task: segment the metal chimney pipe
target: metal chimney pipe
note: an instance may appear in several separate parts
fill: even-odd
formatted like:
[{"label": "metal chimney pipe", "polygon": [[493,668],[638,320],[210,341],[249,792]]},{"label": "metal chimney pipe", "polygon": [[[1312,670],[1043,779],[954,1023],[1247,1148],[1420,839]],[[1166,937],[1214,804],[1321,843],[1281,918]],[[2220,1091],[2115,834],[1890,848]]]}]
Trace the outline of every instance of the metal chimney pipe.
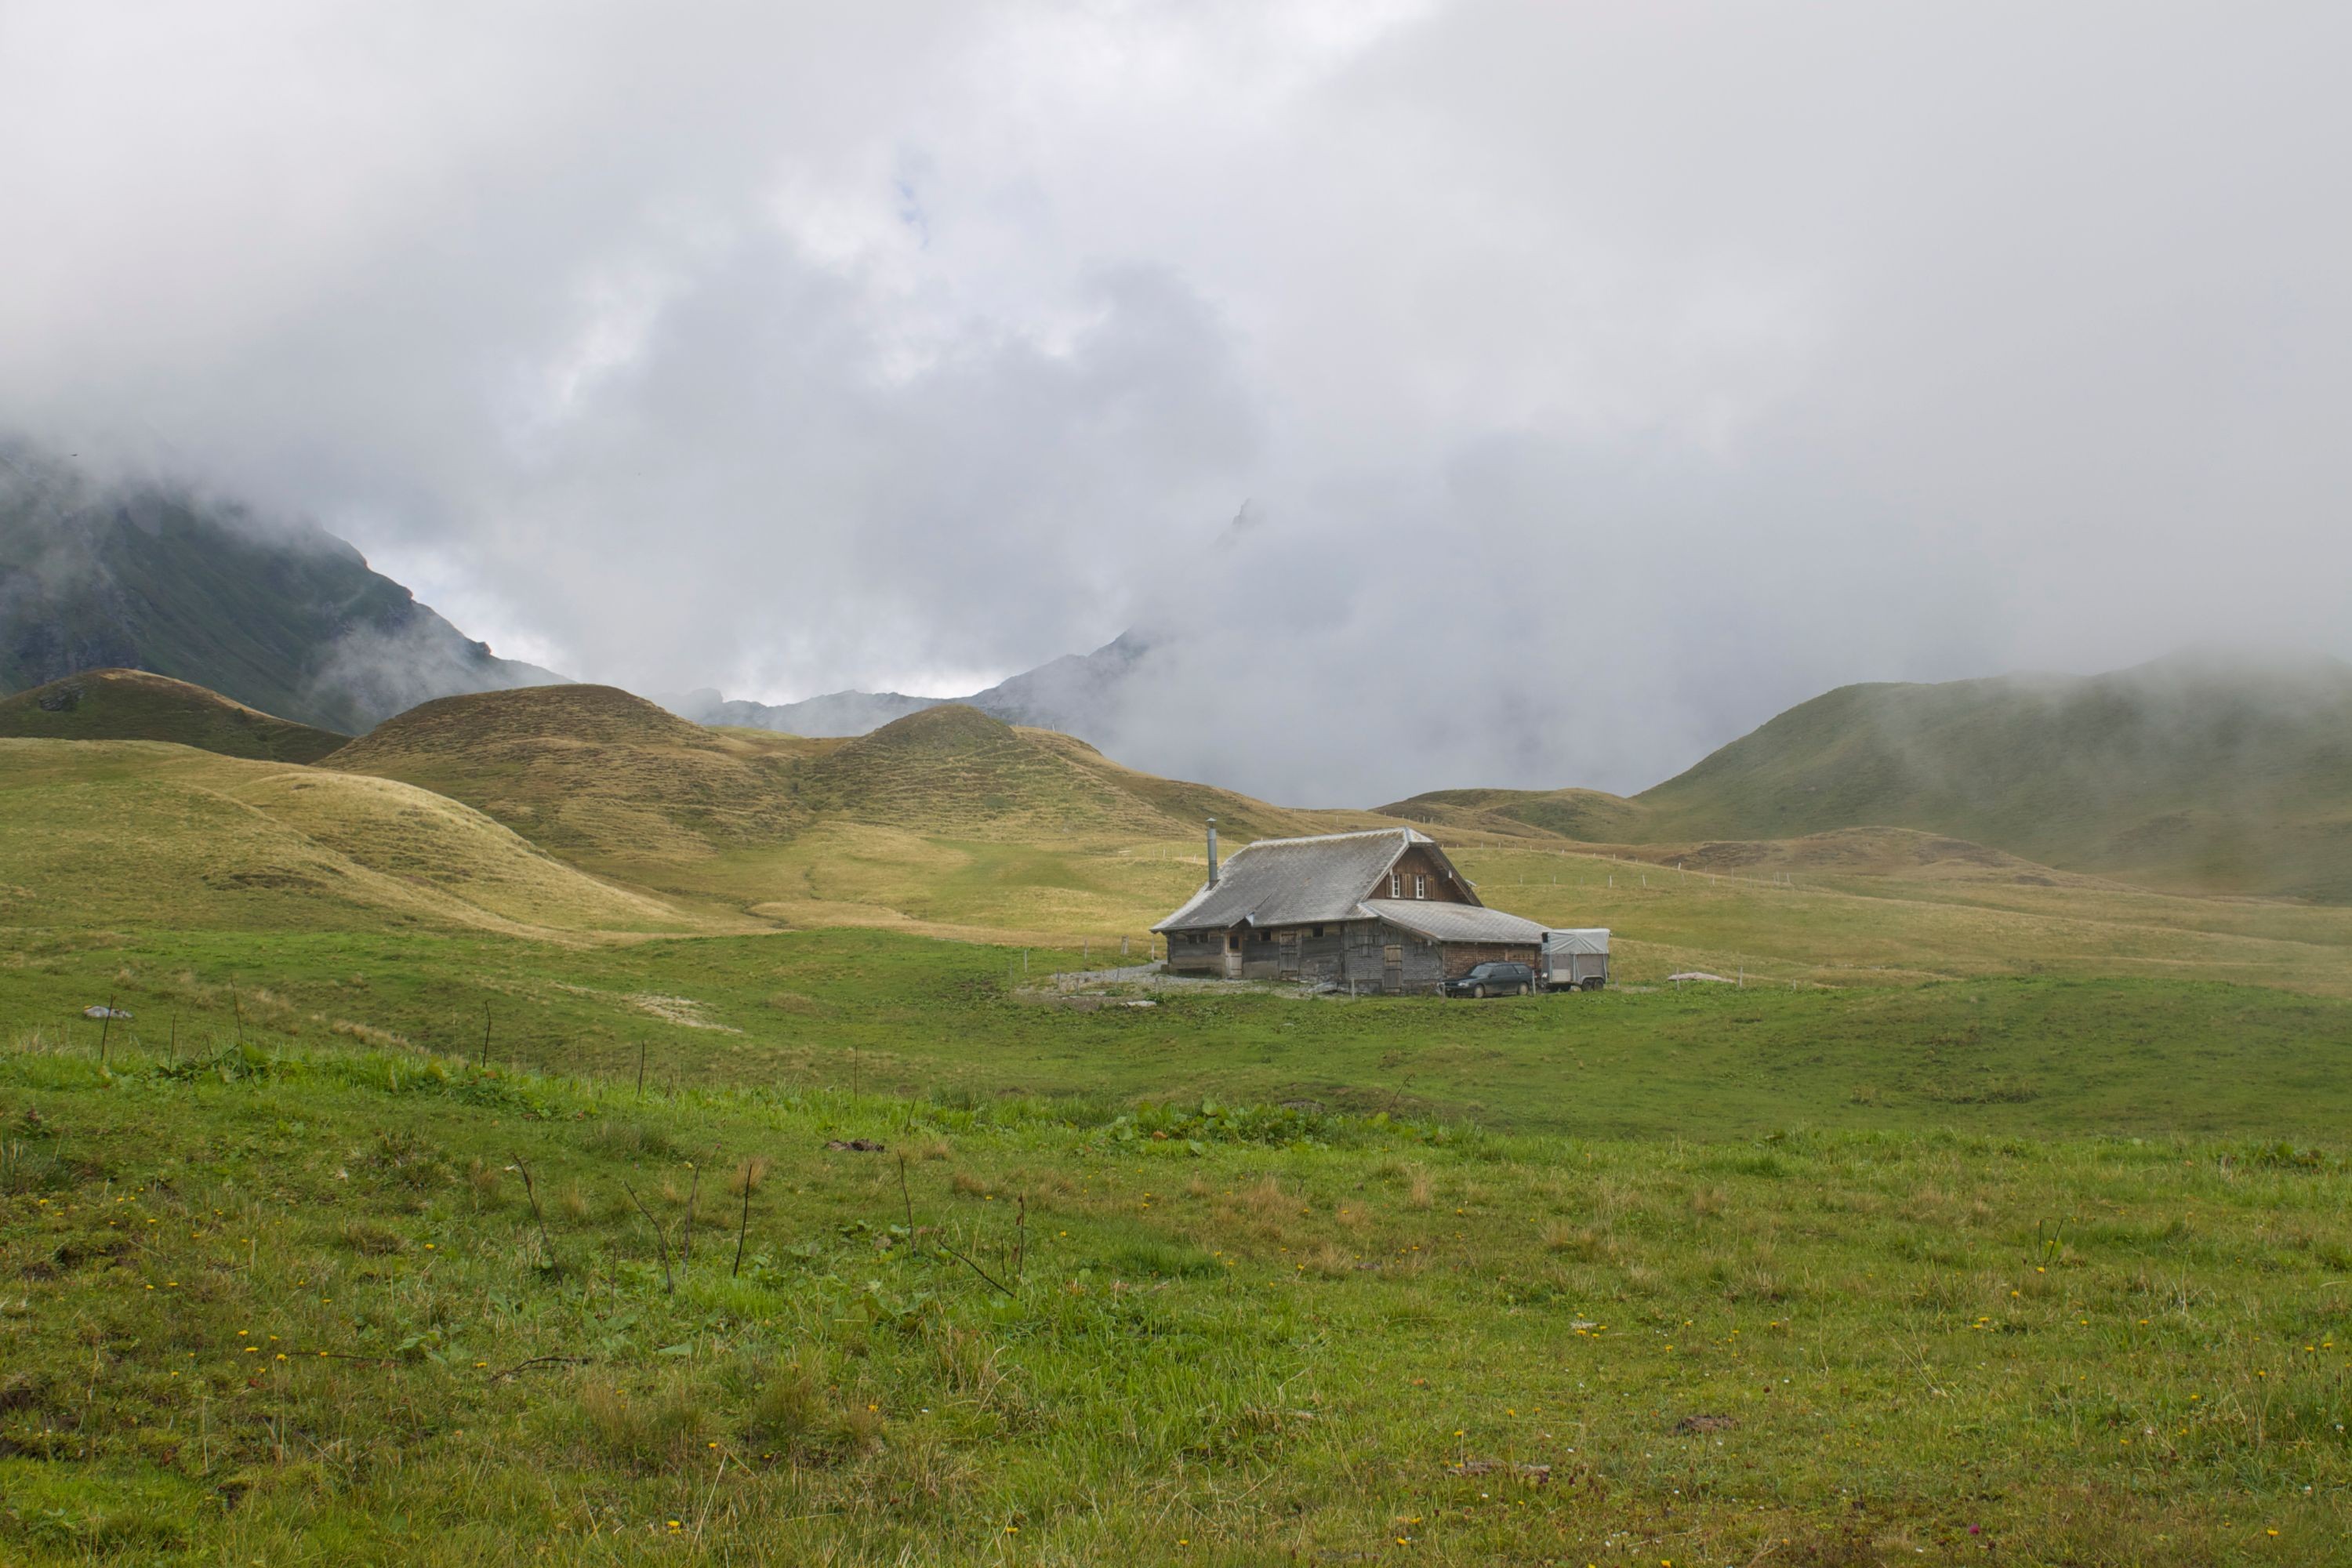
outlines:
[{"label": "metal chimney pipe", "polygon": [[1207,849],[1208,884],[1213,886],[1218,882],[1220,875],[1217,836],[1215,819],[1213,816],[1207,819]]}]

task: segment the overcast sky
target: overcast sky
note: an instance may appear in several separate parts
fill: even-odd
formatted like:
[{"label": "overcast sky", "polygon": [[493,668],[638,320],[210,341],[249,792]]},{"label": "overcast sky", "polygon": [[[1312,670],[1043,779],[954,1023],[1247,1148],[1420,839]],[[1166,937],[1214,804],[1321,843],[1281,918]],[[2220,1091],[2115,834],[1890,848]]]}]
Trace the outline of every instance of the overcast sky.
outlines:
[{"label": "overcast sky", "polygon": [[1457,784],[1647,785],[1792,701],[1847,680],[2121,666],[2189,642],[2256,638],[2352,654],[2352,441],[2350,6],[2331,3],[1445,3],[610,5],[0,2],[0,424],[100,449],[161,454],[225,488],[316,517],[499,651],[649,692],[707,685],[772,701],[847,687],[955,692],[1142,625],[1167,646],[1156,707],[1107,739],[1126,760],[1300,801],[1365,802]]}]

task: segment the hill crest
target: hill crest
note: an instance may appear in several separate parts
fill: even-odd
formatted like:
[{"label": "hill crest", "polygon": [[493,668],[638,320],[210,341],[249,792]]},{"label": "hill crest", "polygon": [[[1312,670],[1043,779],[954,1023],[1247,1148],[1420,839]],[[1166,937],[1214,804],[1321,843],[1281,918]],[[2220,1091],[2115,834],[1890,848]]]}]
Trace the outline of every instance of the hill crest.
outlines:
[{"label": "hill crest", "polygon": [[352,737],[270,715],[205,688],[150,672],[113,667],[82,671],[0,700],[0,735],[76,741],[154,741],[179,744],[229,756],[297,763],[312,763],[347,744]]},{"label": "hill crest", "polygon": [[1975,840],[2049,865],[2204,890],[2352,899],[2352,668],[2337,661],[2188,653],[2097,677],[2010,676],[1934,684],[1871,683],[1841,687],[1793,708],[1639,796],[1642,839],[1782,839],[1851,826],[1906,827]]}]

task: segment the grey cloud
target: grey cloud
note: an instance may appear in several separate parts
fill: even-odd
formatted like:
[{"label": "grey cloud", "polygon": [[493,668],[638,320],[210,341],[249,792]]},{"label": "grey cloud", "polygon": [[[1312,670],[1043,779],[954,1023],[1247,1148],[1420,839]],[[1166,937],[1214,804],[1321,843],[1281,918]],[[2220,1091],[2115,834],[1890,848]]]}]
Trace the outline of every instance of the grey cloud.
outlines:
[{"label": "grey cloud", "polygon": [[845,688],[963,690],[1134,626],[1148,633],[1138,703],[1095,737],[1127,761],[1297,799],[1362,802],[1463,782],[1640,787],[1788,703],[1844,680],[2126,665],[2180,644],[2253,634],[2352,654],[2340,432],[2352,412],[2352,215],[2327,197],[2352,115],[2333,80],[2352,22],[2336,5],[980,5],[407,8],[370,17],[276,4],[207,7],[208,23],[36,2],[0,16],[0,195],[42,244],[0,252],[0,424],[119,444],[159,439],[213,484],[347,532],[396,574],[404,556],[472,574],[512,621],[467,628],[587,678],[778,701]]}]

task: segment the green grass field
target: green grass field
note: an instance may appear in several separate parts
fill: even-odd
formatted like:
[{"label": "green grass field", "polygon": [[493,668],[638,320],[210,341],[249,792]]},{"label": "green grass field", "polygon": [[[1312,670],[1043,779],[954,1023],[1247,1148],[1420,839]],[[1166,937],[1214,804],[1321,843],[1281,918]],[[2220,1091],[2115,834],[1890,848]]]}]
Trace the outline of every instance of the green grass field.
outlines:
[{"label": "green grass field", "polygon": [[2351,1522],[2348,1173],[2340,1152],[2264,1141],[1805,1131],[1703,1141],[1565,1139],[1289,1112],[754,1089],[666,1093],[371,1050],[239,1051],[172,1063],[20,1045],[0,1061],[0,1186],[10,1299],[0,1306],[0,1546],[24,1563],[988,1562],[992,1563],[2308,1563],[2342,1560]]},{"label": "green grass field", "polygon": [[[1454,847],[1487,901],[1552,923],[1613,926],[1619,984],[1599,994],[1469,1003],[1197,991],[1065,997],[1055,973],[1109,962],[1198,881],[1199,847],[1165,830],[1045,830],[962,803],[926,833],[911,796],[805,820],[697,816],[688,798],[550,795],[561,737],[517,740],[519,795],[477,770],[471,806],[394,780],[126,742],[0,742],[0,1563],[2304,1563],[2351,1560],[2352,910],[2278,900],[2179,897],[2060,872],[1925,834],[1845,832],[1769,845],[1576,847],[1502,836]],[[959,738],[996,764],[1111,787],[1085,754],[1041,758],[1032,731]],[[669,780],[733,777],[774,757],[722,744]],[[1669,984],[1692,967],[1745,977],[1742,986]]]}]

